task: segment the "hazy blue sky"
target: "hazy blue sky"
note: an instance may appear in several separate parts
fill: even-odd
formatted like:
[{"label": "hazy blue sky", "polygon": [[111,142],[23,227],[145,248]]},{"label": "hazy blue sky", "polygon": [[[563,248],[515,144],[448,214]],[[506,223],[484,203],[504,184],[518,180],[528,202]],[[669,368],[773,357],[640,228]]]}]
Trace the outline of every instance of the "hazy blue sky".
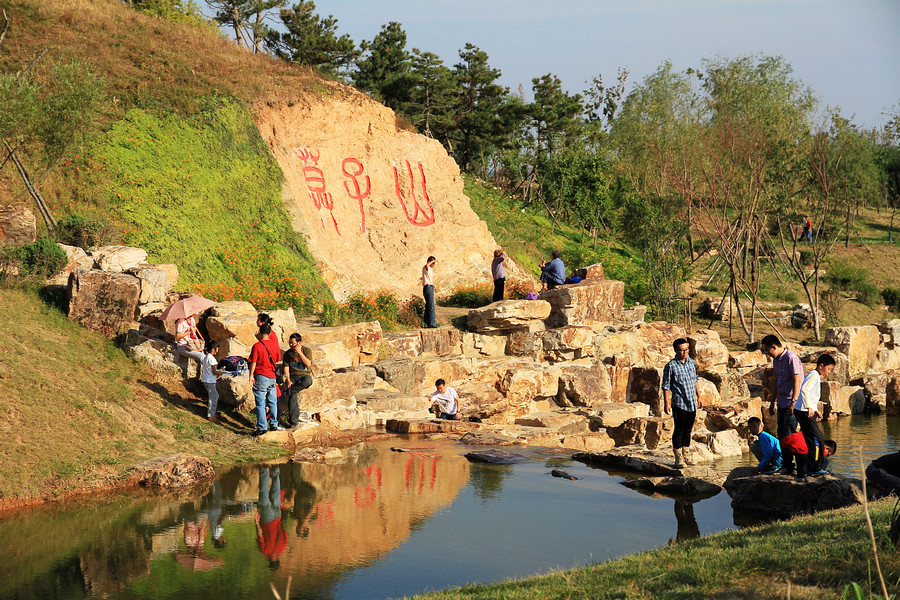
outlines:
[{"label": "hazy blue sky", "polygon": [[492,67],[502,70],[501,82],[515,91],[521,83],[530,95],[531,79],[550,72],[559,76],[567,90],[580,93],[594,76],[601,73],[605,82],[612,83],[620,66],[630,70],[630,83],[642,80],[665,60],[671,60],[676,70],[700,66],[701,59],[716,56],[733,57],[750,53],[781,55],[793,66],[795,75],[815,90],[824,105],[840,106],[844,115],[861,125],[876,126],[884,123],[882,112],[900,104],[900,0],[421,0],[320,0],[316,3],[319,14],[336,16],[340,33],[348,33],[356,43],[372,39],[387,21],[400,21],[408,34],[408,46],[437,53],[450,67],[458,61],[458,51],[469,41],[488,53]]}]

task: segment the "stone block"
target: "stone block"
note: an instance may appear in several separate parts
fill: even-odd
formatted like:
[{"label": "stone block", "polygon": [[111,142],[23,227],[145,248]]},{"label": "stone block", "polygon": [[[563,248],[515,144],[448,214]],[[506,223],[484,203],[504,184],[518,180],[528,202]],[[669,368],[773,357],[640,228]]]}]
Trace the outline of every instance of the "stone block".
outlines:
[{"label": "stone block", "polygon": [[626,324],[630,324],[641,323],[645,321],[646,315],[648,308],[644,305],[637,304],[631,307],[623,309],[621,323]]},{"label": "stone block", "polygon": [[140,295],[140,283],[138,279],[129,275],[77,268],[70,275],[67,292],[68,298],[68,316],[85,327],[111,337],[132,327]]},{"label": "stone block", "polygon": [[37,222],[34,213],[28,208],[24,206],[0,205],[0,245],[17,247],[33,243],[37,238]]},{"label": "stone block", "polygon": [[[207,331],[211,339],[216,340],[221,344],[227,340],[234,339],[247,348],[252,347],[258,340],[256,336],[258,332],[256,309],[250,311],[246,310],[228,313],[223,310],[219,311],[216,306],[212,309],[220,314],[214,314],[208,317],[205,322]],[[241,305],[253,306],[246,303],[240,302]],[[277,361],[279,357],[274,357]]]},{"label": "stone block", "polygon": [[100,270],[115,273],[122,273],[133,267],[137,267],[146,262],[147,258],[147,253],[144,249],[133,247],[115,245],[101,247],[93,250],[92,254],[94,261],[94,267]]},{"label": "stone block", "polygon": [[327,375],[314,377],[312,386],[300,392],[298,398],[300,410],[311,413],[316,413],[339,405],[343,406],[354,405],[353,394],[365,382],[365,373],[357,371],[341,372],[334,372]]},{"label": "stone block", "polygon": [[872,365],[872,370],[876,372],[884,372],[900,370],[900,346],[895,346],[891,343],[891,347],[879,347]]},{"label": "stone block", "polygon": [[628,402],[640,402],[648,405],[652,414],[662,414],[664,405],[661,387],[662,373],[662,369],[654,367],[635,366],[631,368],[628,398]]},{"label": "stone block", "polygon": [[619,426],[607,428],[607,432],[616,443],[616,446],[639,445],[645,445],[649,449],[655,449],[666,442],[671,440],[671,436],[674,428],[674,421],[669,417],[636,417],[626,421]]},{"label": "stone block", "polygon": [[365,426],[365,420],[361,413],[357,407],[335,406],[318,412],[317,417],[320,423],[327,426],[342,430],[358,429]]},{"label": "stone block", "polygon": [[542,300],[504,300],[479,308],[470,310],[467,319],[468,330],[481,333],[507,331],[518,329],[536,321],[543,321],[548,318],[551,313],[551,307],[549,303]]},{"label": "stone block", "polygon": [[649,417],[649,406],[642,403],[604,403],[597,406],[589,413],[592,421],[600,428],[618,427],[630,419],[642,417]]},{"label": "stone block", "polygon": [[141,287],[139,302],[141,304],[154,303],[166,303],[167,295],[171,288],[168,284],[168,273],[164,270],[158,269],[151,265],[144,265],[127,269],[125,272],[136,277],[140,281]]},{"label": "stone block", "polygon": [[715,373],[705,372],[701,373],[702,377],[712,382],[716,387],[723,403],[733,399],[748,397],[750,394],[748,386],[746,381],[742,375],[732,371],[724,373]]},{"label": "stone block", "polygon": [[462,353],[461,337],[460,331],[453,327],[442,327],[418,330],[422,341],[422,353],[441,355],[454,355]]},{"label": "stone block", "polygon": [[461,334],[461,344],[462,354],[474,358],[505,356],[508,337],[501,334],[492,334],[468,333]]},{"label": "stone block", "polygon": [[273,322],[272,329],[283,348],[287,349],[289,336],[297,330],[297,323],[293,308],[287,308],[289,309],[270,310],[267,313]]},{"label": "stone block", "polygon": [[848,385],[851,379],[850,372],[850,362],[847,355],[837,351],[832,347],[803,347],[798,349],[797,353],[803,363],[804,371],[808,373],[810,370],[815,369],[818,358],[823,354],[828,354],[834,359],[836,364],[827,380],[839,382],[842,385]]},{"label": "stone block", "polygon": [[384,334],[383,343],[387,357],[415,357],[422,354],[422,338],[416,331],[415,333],[409,333]]},{"label": "stone block", "polygon": [[512,404],[520,404],[541,399],[555,398],[558,394],[560,377],[561,373],[559,369],[550,367],[546,368],[535,367],[533,368],[514,368],[508,369],[499,382],[498,389]]},{"label": "stone block", "polygon": [[578,326],[568,326],[560,328],[544,330],[538,334],[541,340],[541,355],[542,360],[553,363],[555,362],[570,361],[592,356],[594,352],[593,338],[595,333],[590,327]]},{"label": "stone block", "polygon": [[[87,255],[83,249],[73,246],[58,243],[57,245],[66,253],[67,258],[67,262],[63,269],[49,278],[46,284],[51,285],[67,286],[68,282],[69,276],[74,269],[80,267],[88,270],[93,268],[93,259]],[[3,241],[0,241],[1,246]]]},{"label": "stone block", "polygon": [[895,346],[900,346],[900,319],[891,319],[878,323],[876,326],[881,334],[887,336],[886,343]]},{"label": "stone block", "polygon": [[710,433],[704,436],[706,445],[716,458],[721,458],[733,456],[739,456],[747,451],[747,442],[741,439],[737,431],[733,429],[729,429]]},{"label": "stone block", "polygon": [[297,325],[297,332],[301,334],[304,342],[319,343],[341,342],[349,350],[354,365],[362,363],[372,364],[376,359],[383,340],[383,332],[379,321],[375,321],[331,327],[303,326]]},{"label": "stone block", "polygon": [[701,377],[700,377],[697,384],[698,392],[698,400],[704,408],[709,407],[721,405],[722,400],[718,390],[713,382]]},{"label": "stone block", "polygon": [[599,432],[571,435],[567,435],[562,438],[560,445],[575,451],[596,453],[609,451],[615,446],[615,442],[606,431],[599,431]]},{"label": "stone block", "polygon": [[467,419],[473,419],[485,423],[509,423],[522,414],[508,415],[509,401],[498,391],[494,385],[482,382],[468,381],[461,384],[455,388],[459,396],[460,418]]},{"label": "stone block", "polygon": [[857,393],[862,399],[861,404],[863,408],[865,404],[865,398],[861,386],[840,386],[836,394],[832,396],[829,389],[829,396],[828,401],[832,412],[841,415],[849,415],[853,414],[853,407],[861,403],[856,397]]},{"label": "stone block", "polygon": [[727,364],[729,368],[749,370],[768,365],[768,358],[759,350],[752,350],[754,351],[730,352]]},{"label": "stone block", "polygon": [[698,371],[724,372],[729,359],[729,353],[727,348],[721,341],[719,334],[712,330],[698,330],[687,337],[690,347],[690,355],[696,363]]},{"label": "stone block", "polygon": [[234,407],[241,411],[251,411],[255,406],[255,401],[252,390],[252,385],[247,374],[243,375],[223,375],[217,380],[216,387],[219,394],[219,402],[220,406]]},{"label": "stone block", "polygon": [[551,311],[546,320],[547,326],[551,328],[562,327],[569,325],[581,325],[594,327],[621,322],[624,303],[624,283],[620,281],[594,278],[585,280],[577,284],[564,285],[541,293],[539,298],[550,303]]},{"label": "stone block", "polygon": [[419,357],[395,357],[378,362],[374,365],[379,377],[400,390],[408,394],[425,394],[430,395],[434,390],[434,382],[438,379],[443,379],[449,383],[466,379],[475,371],[475,364],[473,359],[461,355],[441,357],[424,355]]},{"label": "stone block", "polygon": [[866,374],[872,366],[875,359],[880,342],[880,332],[876,326],[836,327],[826,329],[826,343],[834,346],[849,358],[849,370],[851,378]]},{"label": "stone block", "polygon": [[602,363],[597,363],[587,366],[569,366],[559,367],[561,372],[556,403],[561,406],[579,406],[594,407],[612,400],[612,380],[609,373],[610,368]]},{"label": "stone block", "polygon": [[609,370],[611,381],[611,400],[614,402],[627,402],[628,398],[628,393],[631,371],[631,361],[627,355],[614,355],[609,364]]},{"label": "stone block", "polygon": [[336,342],[317,343],[301,343],[304,354],[310,359],[312,364],[322,369],[331,370],[354,366],[353,358],[347,348],[343,343],[335,341]]}]

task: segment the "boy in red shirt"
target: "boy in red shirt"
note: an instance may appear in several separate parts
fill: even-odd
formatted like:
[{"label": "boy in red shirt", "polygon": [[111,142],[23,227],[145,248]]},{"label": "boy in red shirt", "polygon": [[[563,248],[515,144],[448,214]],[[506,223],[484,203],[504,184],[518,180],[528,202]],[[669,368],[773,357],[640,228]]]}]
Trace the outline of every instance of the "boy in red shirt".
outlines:
[{"label": "boy in red shirt", "polygon": [[[783,467],[780,474],[793,474],[793,463],[795,458],[797,465],[797,479],[806,478],[808,465],[807,456],[809,454],[806,440],[801,432],[796,432],[786,436],[780,440],[783,460]],[[826,458],[836,453],[836,443],[832,440],[825,440],[821,452],[821,470],[811,474],[814,475],[821,475],[826,473],[825,468],[827,464]],[[820,450],[816,448],[817,454]]]}]

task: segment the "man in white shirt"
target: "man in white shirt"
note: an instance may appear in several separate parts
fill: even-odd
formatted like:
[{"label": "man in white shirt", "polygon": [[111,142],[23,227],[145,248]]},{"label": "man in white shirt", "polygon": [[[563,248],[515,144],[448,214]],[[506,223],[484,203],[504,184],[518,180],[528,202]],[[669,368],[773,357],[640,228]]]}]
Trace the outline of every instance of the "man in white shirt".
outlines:
[{"label": "man in white shirt", "polygon": [[458,399],[458,395],[455,389],[446,385],[446,383],[442,378],[435,381],[436,390],[431,397],[432,404],[431,411],[439,418],[447,420],[454,420],[458,419],[459,404]]},{"label": "man in white shirt", "polygon": [[[830,374],[836,363],[834,358],[828,354],[823,354],[818,358],[816,368],[810,371],[803,380],[798,397],[793,407],[793,412],[807,445],[806,471],[810,474],[819,474],[822,470],[822,460],[824,456],[824,436],[815,420],[822,417],[818,405],[821,394],[821,380]],[[798,464],[798,473],[802,472]]]}]

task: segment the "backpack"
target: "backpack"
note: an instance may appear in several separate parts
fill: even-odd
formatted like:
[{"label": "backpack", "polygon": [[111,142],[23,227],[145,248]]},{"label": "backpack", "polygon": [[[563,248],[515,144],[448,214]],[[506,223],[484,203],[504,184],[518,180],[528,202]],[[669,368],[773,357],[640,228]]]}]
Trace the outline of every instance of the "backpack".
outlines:
[{"label": "backpack", "polygon": [[246,358],[239,356],[229,356],[220,360],[218,365],[220,369],[229,373],[230,374],[235,374],[247,372],[249,369],[249,364]]}]

